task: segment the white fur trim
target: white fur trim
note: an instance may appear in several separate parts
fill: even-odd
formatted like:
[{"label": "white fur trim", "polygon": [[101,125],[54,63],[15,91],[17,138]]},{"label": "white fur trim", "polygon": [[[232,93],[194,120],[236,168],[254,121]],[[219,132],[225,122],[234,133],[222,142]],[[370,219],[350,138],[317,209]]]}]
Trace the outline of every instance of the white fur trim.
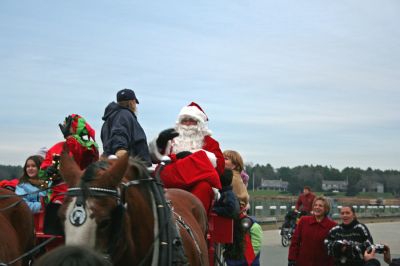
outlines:
[{"label": "white fur trim", "polygon": [[203,123],[204,123],[207,121],[207,117],[205,113],[201,111],[198,107],[194,106],[186,106],[182,108],[178,116],[178,121],[180,121],[182,117],[187,116],[192,117],[198,120]]},{"label": "white fur trim", "polygon": [[217,201],[220,199],[221,195],[218,189],[214,187],[212,187],[212,189],[214,193],[214,200]]},{"label": "white fur trim", "polygon": [[[151,158],[153,163],[158,163],[165,160],[167,156],[164,154],[160,153],[156,143],[157,138],[154,138],[149,144],[149,150]],[[171,146],[170,141],[169,141],[165,150],[168,151],[170,146]]]},{"label": "white fur trim", "polygon": [[209,159],[214,168],[217,166],[217,159],[214,153],[208,151],[203,149],[200,150],[203,151],[204,151]]}]

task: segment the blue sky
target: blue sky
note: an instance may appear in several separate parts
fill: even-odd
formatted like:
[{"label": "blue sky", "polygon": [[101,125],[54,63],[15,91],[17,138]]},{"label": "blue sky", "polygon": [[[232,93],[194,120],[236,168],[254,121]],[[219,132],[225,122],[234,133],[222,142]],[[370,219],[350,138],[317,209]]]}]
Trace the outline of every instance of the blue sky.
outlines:
[{"label": "blue sky", "polygon": [[222,149],[237,149],[248,163],[270,164],[274,167],[319,164],[342,169],[347,166],[365,168],[400,169],[400,2],[396,0],[378,1],[366,0],[332,1],[315,0],[307,1],[152,1],[148,3],[133,1],[22,1],[0,0],[0,124],[0,164],[21,165],[27,157],[43,146],[49,147],[63,138],[57,126],[68,114],[77,113],[85,117],[96,130],[100,146],[101,117],[106,105],[115,99],[116,91],[125,87],[134,89],[140,101],[139,119],[150,141],[163,129],[173,126],[180,108],[192,101],[198,102],[210,118],[209,126]]}]

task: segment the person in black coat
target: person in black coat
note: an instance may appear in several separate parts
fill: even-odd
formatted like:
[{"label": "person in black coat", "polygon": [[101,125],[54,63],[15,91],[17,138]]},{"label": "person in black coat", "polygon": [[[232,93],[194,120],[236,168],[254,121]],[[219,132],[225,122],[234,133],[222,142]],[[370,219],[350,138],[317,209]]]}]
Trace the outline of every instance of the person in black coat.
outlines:
[{"label": "person in black coat", "polygon": [[221,196],[214,205],[213,210],[218,215],[234,219],[238,217],[239,212],[240,208],[238,199],[232,190],[232,183],[233,173],[231,169],[225,168],[223,173],[220,177],[221,184],[222,188],[219,191]]},{"label": "person in black coat", "polygon": [[360,266],[364,265],[363,255],[366,249],[373,244],[373,239],[367,227],[358,221],[353,206],[343,206],[340,211],[340,215],[342,220],[341,224],[334,227],[329,231],[328,237],[324,240],[328,250],[328,254],[334,257],[336,266]]},{"label": "person in black coat", "polygon": [[151,166],[151,161],[147,143],[147,139],[144,131],[138,121],[135,113],[139,102],[134,92],[129,89],[122,89],[117,94],[117,103],[112,102],[106,107],[103,118],[104,122],[101,131],[101,137],[104,152],[103,157],[106,158],[113,154],[119,157],[127,153],[132,156],[137,156],[147,164],[147,166]]}]

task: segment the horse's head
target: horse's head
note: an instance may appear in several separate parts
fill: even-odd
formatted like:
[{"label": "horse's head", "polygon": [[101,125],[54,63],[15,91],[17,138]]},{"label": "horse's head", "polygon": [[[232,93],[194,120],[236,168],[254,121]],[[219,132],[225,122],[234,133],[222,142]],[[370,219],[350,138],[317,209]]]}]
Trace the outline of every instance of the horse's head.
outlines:
[{"label": "horse's head", "polygon": [[110,167],[108,163],[104,161],[99,161],[92,164],[84,171],[81,171],[79,167],[73,159],[64,151],[61,156],[60,172],[69,187],[65,201],[60,211],[60,215],[64,225],[66,240],[66,244],[79,244],[88,246],[101,252],[109,254],[110,250],[109,244],[115,235],[115,230],[119,230],[124,213],[124,209],[121,203],[119,189],[119,185],[127,168],[128,160],[127,156],[119,159]]}]

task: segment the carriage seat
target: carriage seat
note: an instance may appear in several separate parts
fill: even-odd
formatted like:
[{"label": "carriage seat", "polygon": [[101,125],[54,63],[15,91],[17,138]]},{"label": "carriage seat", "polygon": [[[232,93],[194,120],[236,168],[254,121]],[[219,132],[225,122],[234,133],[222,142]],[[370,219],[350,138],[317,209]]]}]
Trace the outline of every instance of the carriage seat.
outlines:
[{"label": "carriage seat", "polygon": [[[35,233],[38,238],[49,238],[55,236],[51,234],[46,234],[44,229],[45,211],[41,210],[40,212],[34,214]],[[57,235],[58,238],[63,238],[63,236],[61,235]]]},{"label": "carriage seat", "polygon": [[224,244],[233,243],[233,219],[220,216],[213,212],[211,212],[208,218],[208,228],[207,239],[208,245],[209,261],[210,265],[215,265],[215,259],[218,255],[218,250],[222,249],[218,248],[219,244]]},{"label": "carriage seat", "polygon": [[39,212],[34,214],[34,222],[35,228],[36,244],[50,238],[55,237],[57,237],[56,238],[45,246],[45,250],[48,251],[54,248],[64,244],[64,237],[60,235],[53,235],[44,233],[44,225],[45,213],[43,210]]}]

